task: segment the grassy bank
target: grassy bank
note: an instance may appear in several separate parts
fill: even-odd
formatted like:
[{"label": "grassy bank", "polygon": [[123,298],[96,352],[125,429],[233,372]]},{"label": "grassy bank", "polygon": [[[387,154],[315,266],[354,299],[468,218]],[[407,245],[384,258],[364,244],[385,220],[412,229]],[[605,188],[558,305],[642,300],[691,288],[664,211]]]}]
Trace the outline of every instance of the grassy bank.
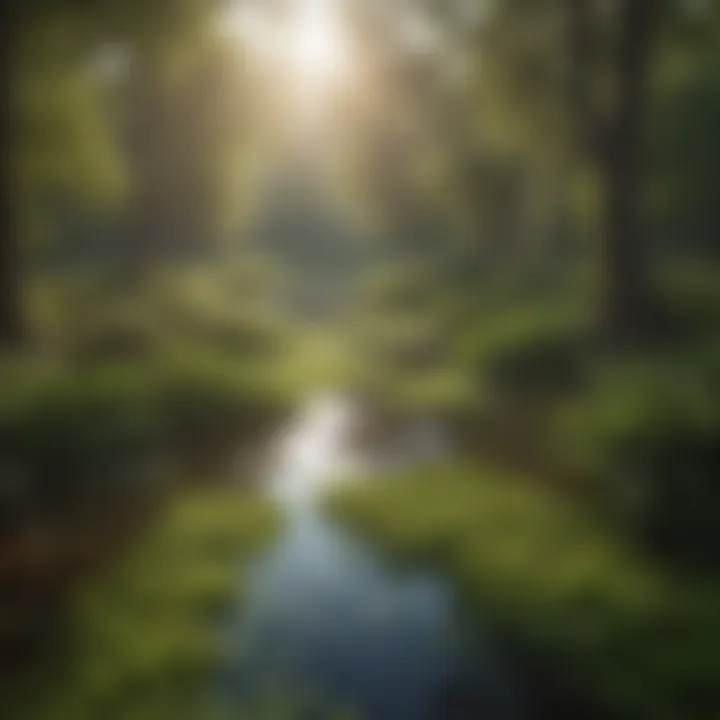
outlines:
[{"label": "grassy bank", "polygon": [[277,521],[271,508],[256,501],[216,490],[187,494],[170,504],[158,519],[117,560],[107,562],[107,568],[88,579],[70,600],[67,617],[50,658],[42,668],[16,685],[12,694],[3,705],[2,717],[39,720],[142,719],[209,717],[211,711],[202,709],[206,679],[222,652],[211,620],[230,602],[234,602],[241,591],[239,573],[242,560],[271,537]]},{"label": "grassy bank", "polygon": [[633,551],[614,533],[573,505],[524,482],[469,467],[449,467],[424,470],[362,486],[344,487],[328,500],[333,511],[400,557],[436,562],[444,568],[481,615],[530,650],[544,654],[572,684],[587,688],[587,693],[627,718],[702,720],[719,717],[720,701],[717,679],[720,675],[720,588],[710,583],[670,576]]}]

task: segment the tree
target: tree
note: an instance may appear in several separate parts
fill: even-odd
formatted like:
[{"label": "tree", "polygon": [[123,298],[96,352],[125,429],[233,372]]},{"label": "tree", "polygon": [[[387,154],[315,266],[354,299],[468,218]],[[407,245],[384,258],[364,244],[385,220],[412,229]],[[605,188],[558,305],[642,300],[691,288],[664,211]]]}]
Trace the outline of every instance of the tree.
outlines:
[{"label": "tree", "polygon": [[[59,48],[53,73],[60,68],[71,73],[88,67],[96,51],[109,42],[127,43],[134,61],[141,65],[144,58],[168,58],[179,46],[192,47],[197,37],[207,26],[206,21],[215,5],[204,0],[133,2],[119,4],[85,0],[9,0],[0,6],[0,161],[0,347],[15,347],[20,345],[26,333],[23,305],[23,233],[22,222],[24,185],[21,181],[22,138],[28,118],[22,116],[20,99],[25,82],[23,67],[33,50],[27,51],[29,41],[38,26],[47,23],[77,30],[72,42]],[[164,198],[159,198],[148,186],[156,178],[159,185],[164,181],[144,163],[137,163],[131,176],[138,188],[138,216],[143,218],[136,234],[147,242],[156,241],[154,230],[156,220],[162,211]],[[146,64],[147,82],[142,98],[146,111],[156,120],[166,121],[171,115],[155,113],[162,100],[156,64]],[[166,133],[160,122],[152,122],[149,144],[162,140]],[[56,147],[67,145],[66,126],[59,126],[53,134]],[[144,160],[156,157],[153,151]]]},{"label": "tree", "polygon": [[[21,344],[26,334],[23,300],[23,215],[28,205],[25,197],[27,174],[23,165],[23,153],[29,147],[27,128],[29,118],[22,94],[29,76],[31,81],[37,80],[37,66],[28,74],[28,65],[33,65],[33,34],[39,25],[56,23],[64,40],[52,46],[53,57],[44,66],[56,74],[60,68],[71,73],[77,71],[78,64],[87,59],[92,33],[87,33],[96,14],[107,10],[102,3],[93,3],[88,0],[9,0],[0,6],[0,313],[0,347],[16,347]],[[54,131],[54,147],[62,149],[69,139],[61,133],[68,126],[62,122]],[[73,27],[75,31],[67,33],[68,27]]]},{"label": "tree", "polygon": [[664,3],[660,0],[619,0],[603,4],[590,0],[507,0],[490,3],[484,16],[478,46],[483,62],[485,110],[499,109],[503,133],[515,131],[526,152],[552,156],[575,177],[588,170],[597,178],[600,212],[599,227],[602,286],[601,323],[609,336],[621,342],[640,338],[652,328],[653,307],[648,286],[646,262],[642,239],[641,214],[644,131],[654,44]]},{"label": "tree", "polygon": [[570,72],[570,108],[576,127],[576,136],[599,165],[603,210],[602,245],[604,326],[617,340],[631,340],[646,333],[652,322],[652,307],[649,293],[640,219],[641,191],[643,168],[642,161],[649,67],[660,7],[660,0],[636,0],[620,2],[617,12],[615,38],[608,62],[613,93],[605,119],[592,112],[591,92],[598,92],[599,73],[595,64],[601,45],[595,29],[599,24],[593,4],[588,0],[567,0]]},{"label": "tree", "polygon": [[19,221],[16,188],[17,179],[15,162],[16,136],[14,98],[17,37],[23,17],[22,0],[9,0],[0,7],[0,346],[16,345],[21,341],[23,334],[22,306],[20,283]]}]

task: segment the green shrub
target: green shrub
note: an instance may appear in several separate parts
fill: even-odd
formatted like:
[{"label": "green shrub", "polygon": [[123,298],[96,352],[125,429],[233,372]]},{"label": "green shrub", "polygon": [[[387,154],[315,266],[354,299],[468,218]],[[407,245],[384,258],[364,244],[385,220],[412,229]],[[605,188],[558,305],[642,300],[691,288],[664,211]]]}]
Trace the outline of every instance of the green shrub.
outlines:
[{"label": "green shrub", "polygon": [[334,513],[393,553],[413,561],[433,562],[450,576],[485,626],[490,621],[514,640],[520,649],[530,649],[544,659],[545,666],[565,677],[569,687],[584,688],[591,700],[600,701],[624,717],[652,720],[713,720],[720,711],[717,677],[720,672],[720,588],[717,583],[695,581],[663,571],[589,512],[527,478],[504,476],[474,467],[450,466],[409,472],[363,485],[344,485],[328,501]]},{"label": "green shrub", "polygon": [[584,325],[584,314],[581,306],[575,307],[568,303],[562,305],[545,303],[536,306],[509,308],[485,318],[461,340],[457,349],[460,357],[471,367],[482,385],[490,387],[505,394],[524,395],[529,394],[553,394],[565,389],[574,389],[587,379],[592,358],[592,345]]},{"label": "green shrub", "polygon": [[557,435],[588,473],[593,474],[601,481],[613,504],[655,545],[666,552],[703,556],[710,560],[720,552],[720,535],[716,520],[720,507],[720,450],[720,365],[716,362],[717,348],[707,347],[680,358],[620,365],[603,373],[590,393],[580,398],[562,418]]},{"label": "green shrub", "polygon": [[22,478],[22,490],[37,507],[65,505],[83,496],[92,496],[128,481],[129,469],[136,470],[138,461],[146,458],[159,437],[159,420],[146,379],[136,373],[110,370],[81,373],[48,368],[16,374],[0,404],[0,459]]},{"label": "green shrub", "polygon": [[516,394],[528,393],[555,394],[559,391],[581,387],[587,381],[590,369],[591,347],[587,339],[575,331],[569,331],[564,329],[551,332],[540,331],[517,339],[512,343],[498,348],[486,359],[485,370],[488,382],[494,387]]},{"label": "green shrub", "polygon": [[120,558],[90,579],[70,599],[68,617],[54,654],[48,656],[45,663],[13,685],[2,707],[18,716],[40,720],[93,720],[97,718],[164,720],[210,716],[207,675],[223,654],[212,617],[242,596],[237,564],[273,535],[278,521],[270,506],[225,492],[194,492],[173,501],[151,528]]},{"label": "green shrub", "polygon": [[244,368],[236,363],[197,353],[193,356],[186,355],[166,359],[158,370],[158,404],[163,420],[164,436],[168,447],[175,450],[195,446],[199,448],[257,437],[282,418],[288,404],[287,398],[273,387],[272,376],[261,373],[259,368]]},{"label": "green shrub", "polygon": [[102,497],[108,499],[120,492],[131,498],[133,493],[154,490],[146,485],[150,460],[173,455],[179,467],[197,456],[222,459],[247,440],[258,439],[282,418],[288,404],[286,394],[273,388],[272,377],[255,366],[245,369],[221,357],[195,353],[156,356],[152,362],[97,364],[82,367],[8,364],[2,371],[4,384],[8,389],[0,402],[0,456],[2,509],[7,519],[23,520],[18,510],[22,505],[35,510],[57,510]]},{"label": "green shrub", "polygon": [[138,361],[150,358],[157,351],[160,341],[158,329],[152,321],[138,311],[126,310],[125,312],[103,313],[84,322],[74,329],[69,340],[70,347],[69,353],[73,360],[83,363]]}]

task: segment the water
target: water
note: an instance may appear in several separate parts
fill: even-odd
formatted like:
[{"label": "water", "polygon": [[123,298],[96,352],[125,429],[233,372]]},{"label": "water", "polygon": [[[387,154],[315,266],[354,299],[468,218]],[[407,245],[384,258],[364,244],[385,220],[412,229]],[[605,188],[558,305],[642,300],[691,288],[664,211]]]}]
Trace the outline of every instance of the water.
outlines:
[{"label": "water", "polygon": [[[448,586],[438,577],[428,572],[404,570],[386,563],[375,551],[324,516],[316,501],[328,485],[361,472],[369,473],[377,463],[392,464],[442,453],[445,443],[433,424],[419,423],[394,442],[394,452],[378,455],[353,446],[359,420],[359,410],[341,399],[330,396],[317,399],[288,429],[279,442],[277,462],[268,479],[268,490],[285,508],[287,525],[278,543],[243,575],[242,599],[224,634],[229,657],[222,671],[220,695],[225,704],[251,710],[274,708],[278,717],[322,717],[346,717],[328,712],[352,708],[350,716],[375,720],[430,720],[450,718],[481,717],[493,720],[524,718],[516,685],[475,628],[471,634],[462,623]],[[284,706],[290,706],[296,712],[282,715]]]}]

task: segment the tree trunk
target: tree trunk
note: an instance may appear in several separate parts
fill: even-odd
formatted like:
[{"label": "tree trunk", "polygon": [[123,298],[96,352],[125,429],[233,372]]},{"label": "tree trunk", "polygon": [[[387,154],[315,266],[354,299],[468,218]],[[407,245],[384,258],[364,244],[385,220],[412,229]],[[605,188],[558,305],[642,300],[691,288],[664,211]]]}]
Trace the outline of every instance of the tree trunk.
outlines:
[{"label": "tree trunk", "polygon": [[650,303],[640,219],[642,179],[642,150],[648,68],[659,0],[621,0],[617,54],[615,69],[617,81],[617,101],[603,144],[601,162],[601,180],[603,187],[603,319],[605,329],[613,340],[624,342],[641,341],[652,329],[652,312]]},{"label": "tree trunk", "polygon": [[147,276],[166,256],[171,210],[168,185],[174,181],[167,173],[165,166],[168,160],[168,136],[172,129],[168,127],[169,119],[166,111],[164,91],[156,66],[141,55],[136,61],[136,68],[128,99],[132,113],[128,149],[132,187],[130,234],[128,238],[126,250],[126,264],[127,278],[131,284],[141,284]]},{"label": "tree trunk", "polygon": [[0,348],[10,348],[18,346],[23,339],[24,327],[22,306],[20,233],[18,211],[16,154],[18,143],[16,135],[14,94],[16,62],[16,40],[19,30],[16,25],[17,9],[13,7],[14,3],[9,0],[0,8]]}]

